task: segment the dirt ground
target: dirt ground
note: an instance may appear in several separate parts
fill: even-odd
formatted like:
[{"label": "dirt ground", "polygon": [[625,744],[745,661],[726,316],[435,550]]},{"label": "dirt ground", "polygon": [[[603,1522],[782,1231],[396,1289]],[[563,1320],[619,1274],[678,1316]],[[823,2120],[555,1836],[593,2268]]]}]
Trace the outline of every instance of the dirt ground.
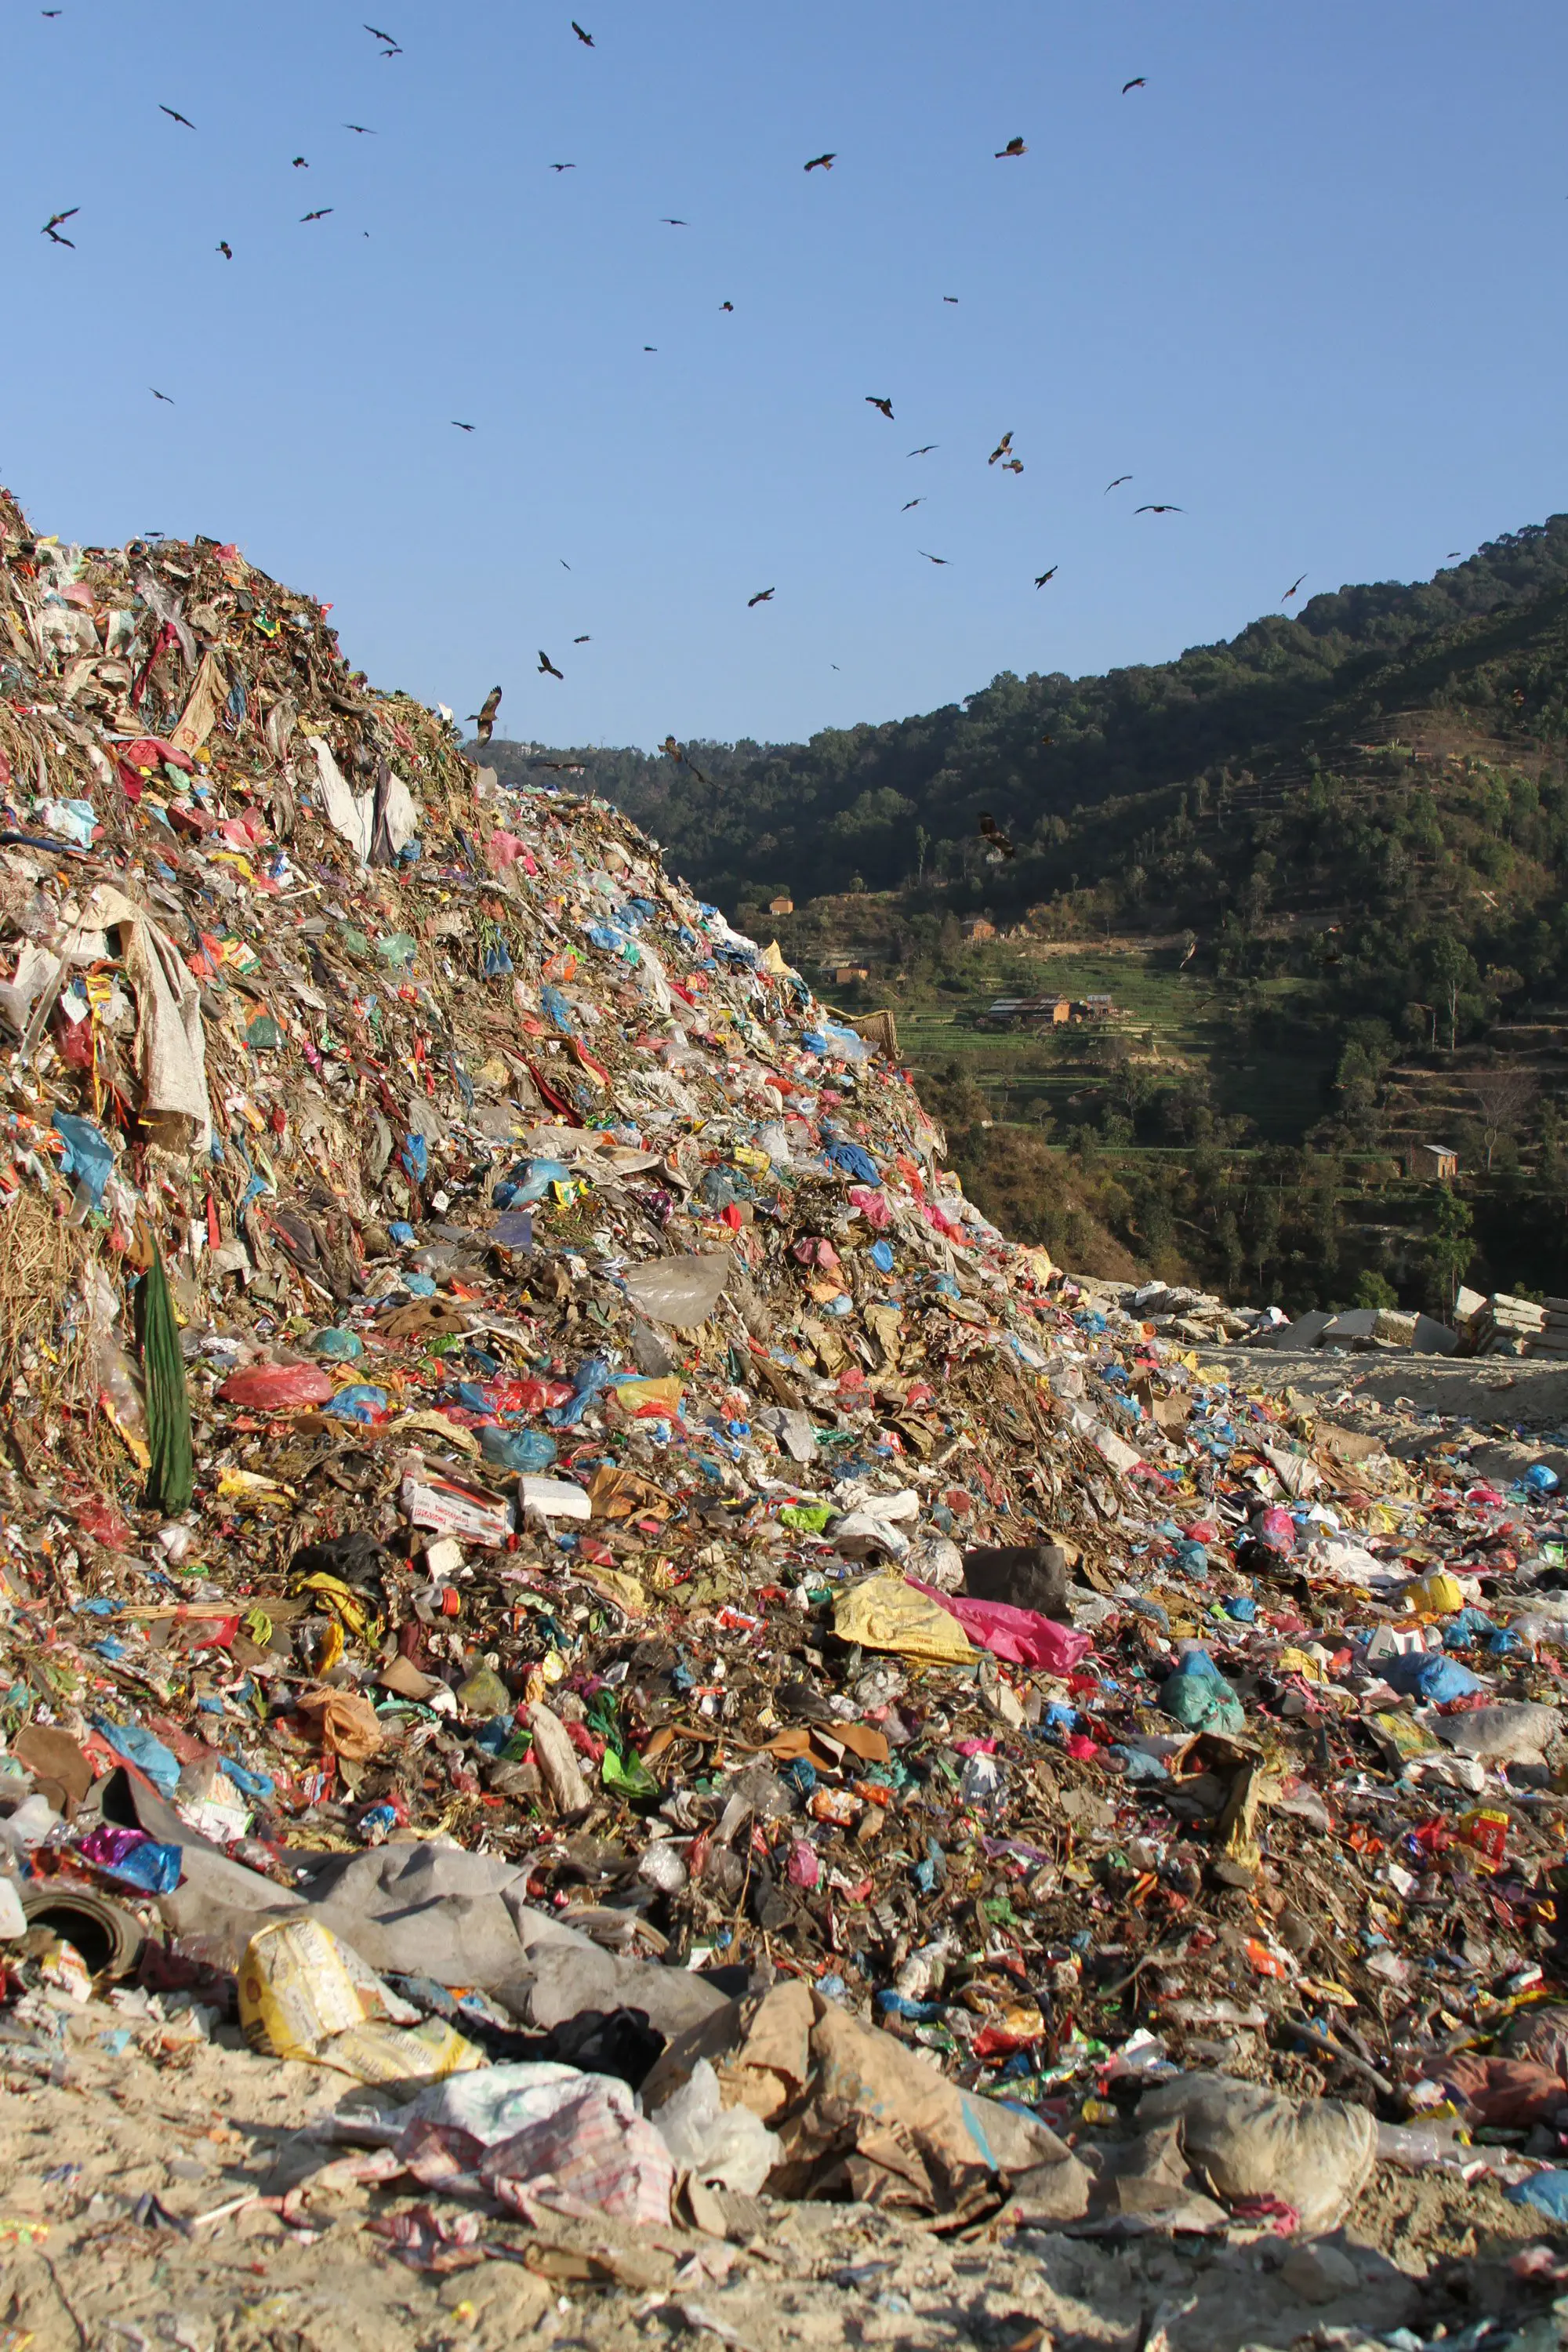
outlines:
[{"label": "dirt ground", "polygon": [[1347,1397],[1350,1409],[1374,1404],[1387,1411],[1403,1407],[1416,1414],[1440,1413],[1487,1431],[1525,1430],[1549,1432],[1568,1428],[1568,1370],[1552,1362],[1493,1358],[1459,1359],[1398,1353],[1363,1355],[1341,1351],[1289,1353],[1254,1349],[1226,1348],[1204,1351],[1255,1372],[1261,1369],[1312,1399],[1325,1411],[1332,1399]]},{"label": "dirt ground", "polygon": [[[1163,2328],[1171,2352],[1239,2352],[1242,2346],[1287,2347],[1318,2327],[1450,2333],[1548,2300],[1509,2273],[1508,2256],[1546,2233],[1489,2184],[1380,2170],[1342,2231],[1310,2248],[1265,2235],[1246,2242],[1154,2236],[1123,2242],[988,2225],[953,2238],[861,2208],[762,2201],[738,2242],[696,2232],[489,2216],[479,2222],[488,2257],[443,2275],[409,2268],[367,2224],[423,2210],[450,2221],[475,2210],[459,2200],[344,2185],[329,2168],[353,2160],[321,2128],[333,2112],[383,2099],[329,2072],[251,2054],[230,2028],[206,2042],[95,2003],[72,2011],[52,2080],[18,2069],[20,2053],[0,2050],[0,2352],[120,2352],[165,2345],[202,2352],[493,2352],[523,2341],[607,2352],[691,2341],[696,2351],[783,2352],[786,2346],[982,2347],[982,2352],[1033,2352],[1034,2347],[1141,2348]],[[1325,2245],[1355,2265],[1352,2275],[1317,2260]]]}]

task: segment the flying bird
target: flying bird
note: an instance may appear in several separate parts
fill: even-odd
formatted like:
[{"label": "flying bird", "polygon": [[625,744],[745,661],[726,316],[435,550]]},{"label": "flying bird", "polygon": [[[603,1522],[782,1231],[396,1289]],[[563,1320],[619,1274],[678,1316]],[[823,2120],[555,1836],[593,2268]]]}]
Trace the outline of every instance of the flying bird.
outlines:
[{"label": "flying bird", "polygon": [[379,135],[368,127],[352,123],[346,123],[342,126],[353,132],[363,135]]},{"label": "flying bird", "polygon": [[1053,565],[1044,573],[1037,577],[1035,581],[1035,585],[1037,591],[1042,588],[1055,576],[1060,565]]},{"label": "flying bird", "polygon": [[1015,457],[1008,460],[1003,467],[1003,470],[1010,471],[1020,475],[1025,468],[1023,461]]},{"label": "flying bird", "polygon": [[395,37],[390,34],[366,23],[362,26],[377,40],[395,48],[397,45]]},{"label": "flying bird", "polygon": [[733,301],[726,300],[721,304],[721,311],[732,313],[734,310]]},{"label": "flying bird", "polygon": [[820,155],[807,162],[804,167],[806,173],[819,168],[830,171],[837,157],[837,150]]},{"label": "flying bird", "polygon": [[919,497],[909,501],[900,509],[900,512],[909,511],[924,502],[923,497]]},{"label": "flying bird", "polygon": [[61,236],[54,228],[47,227],[42,232],[53,242],[75,249],[74,240]]},{"label": "flying bird", "polygon": [[1007,142],[1004,149],[995,152],[995,160],[1020,158],[1028,152],[1023,137],[1015,137]]},{"label": "flying bird", "polygon": [[64,222],[78,215],[80,207],[72,207],[68,210],[52,215],[49,219],[44,226],[41,233],[49,234],[57,228]]},{"label": "flying bird", "polygon": [[644,352],[657,354],[658,347],[651,346],[643,346]]},{"label": "flying bird", "polygon": [[1296,595],[1297,592],[1308,575],[1302,573],[1285,593],[1281,601],[1289,601]]},{"label": "flying bird", "polygon": [[503,688],[497,686],[487,696],[479,713],[468,715],[477,722],[478,740],[486,744],[491,740],[496,715],[502,698]]},{"label": "flying bird", "polygon": [[548,674],[563,681],[563,674],[553,665],[545,652],[542,648],[538,655],[540,674]]},{"label": "flying bird", "polygon": [[332,207],[325,207],[309,212],[301,217],[301,223],[318,221],[329,215],[336,208]]},{"label": "flying bird", "polygon": [[930,453],[941,446],[939,445],[924,445],[921,447],[910,451],[907,455],[911,457],[919,457]]},{"label": "flying bird", "polygon": [[1131,79],[1122,86],[1121,94],[1125,95],[1134,89],[1146,87],[1145,77],[1139,76]]},{"label": "flying bird", "polygon": [[547,167],[558,173],[577,168],[574,163],[552,163]]},{"label": "flying bird", "polygon": [[1173,511],[1184,512],[1184,508],[1166,503],[1151,503],[1137,507],[1134,513],[1140,513],[1147,511],[1162,514]]},{"label": "flying bird", "polygon": [[565,559],[557,559],[562,567],[570,571],[572,568]]},{"label": "flying bird", "polygon": [[1013,433],[1011,429],[1005,433],[995,449],[992,453],[986,463],[994,466],[1001,459],[1006,457],[1009,451],[1013,438]]},{"label": "flying bird", "polygon": [[155,387],[148,387],[153,394],[154,398],[168,404],[175,404],[170,396],[164,394]]},{"label": "flying bird", "polygon": [[1459,558],[1462,554],[1462,551],[1455,550],[1457,551],[1450,551],[1445,560],[1452,560]]},{"label": "flying bird", "polygon": [[917,551],[934,564],[939,565],[947,565],[951,560],[931,554],[926,551]]},{"label": "flying bird", "polygon": [[895,421],[890,397],[880,397],[868,394],[865,399],[867,404],[870,404],[877,408],[889,421]]},{"label": "flying bird", "polygon": [[957,305],[960,298],[945,295],[942,299],[945,304]]},{"label": "flying bird", "polygon": [[220,241],[216,248],[226,260],[233,260],[233,251],[227,241]]},{"label": "flying bird", "polygon": [[660,225],[678,226],[689,226],[688,222],[683,219],[677,218],[670,216],[660,216]]},{"label": "flying bird", "polygon": [[1109,494],[1110,490],[1131,480],[1134,478],[1129,474],[1116,478],[1106,486],[1104,494]]},{"label": "flying bird", "polygon": [[706,784],[709,780],[695,766],[682,747],[677,742],[672,734],[668,734],[660,749],[676,762],[687,765],[694,779],[700,782]]},{"label": "flying bird", "polygon": [[177,123],[195,130],[196,126],[179,111],[160,103],[159,109]]},{"label": "flying bird", "polygon": [[572,28],[582,44],[594,47],[595,44],[593,37],[589,34],[574,20],[571,20]]},{"label": "flying bird", "polygon": [[466,423],[460,420],[451,420],[452,425],[458,429],[461,429],[467,433],[471,433],[476,430],[476,426],[471,423]]},{"label": "flying bird", "polygon": [[989,862],[997,863],[1016,856],[1016,845],[1011,839],[1000,831],[994,817],[988,814],[982,814],[977,820],[977,829],[980,835],[990,845],[991,855]]},{"label": "flying bird", "polygon": [[759,592],[748,599],[748,610],[763,602],[773,600],[776,590],[771,586],[767,591]]},{"label": "flying bird", "polygon": [[310,168],[307,159],[301,155],[298,155],[292,161],[292,168]]},{"label": "flying bird", "polygon": [[574,637],[573,641],[575,644],[584,644],[591,641],[591,637],[587,635],[584,635]]}]

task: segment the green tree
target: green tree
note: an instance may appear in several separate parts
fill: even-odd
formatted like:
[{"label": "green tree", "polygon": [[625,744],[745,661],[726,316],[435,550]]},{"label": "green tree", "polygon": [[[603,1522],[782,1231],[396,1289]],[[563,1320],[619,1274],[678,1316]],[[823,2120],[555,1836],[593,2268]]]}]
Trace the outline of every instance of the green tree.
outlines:
[{"label": "green tree", "polygon": [[1433,1186],[1435,1196],[1431,1226],[1425,1247],[1425,1260],[1435,1299],[1443,1314],[1452,1315],[1457,1291],[1474,1254],[1472,1210],[1463,1197],[1448,1185]]}]

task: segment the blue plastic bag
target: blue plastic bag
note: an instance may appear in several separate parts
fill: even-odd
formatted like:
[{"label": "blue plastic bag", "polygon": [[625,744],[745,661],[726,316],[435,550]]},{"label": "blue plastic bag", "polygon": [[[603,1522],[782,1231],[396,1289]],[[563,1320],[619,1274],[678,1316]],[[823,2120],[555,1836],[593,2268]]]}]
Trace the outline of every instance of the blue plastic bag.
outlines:
[{"label": "blue plastic bag", "polygon": [[91,1121],[74,1115],[56,1111],[51,1123],[66,1145],[61,1163],[63,1172],[87,1190],[94,1208],[101,1206],[104,1190],[114,1165],[113,1150],[100,1129]]},{"label": "blue plastic bag", "polygon": [[94,1717],[95,1726],[112,1749],[127,1762],[142,1771],[162,1795],[172,1800],[176,1792],[180,1772],[179,1763],[173,1752],[146,1727],[134,1724],[120,1725],[104,1717]]},{"label": "blue plastic bag", "polygon": [[519,1162],[492,1190],[492,1203],[499,1210],[518,1210],[542,1200],[552,1182],[566,1182],[571,1172],[566,1164],[556,1160],[529,1160]]},{"label": "blue plastic bag", "polygon": [[858,1181],[870,1186],[879,1186],[882,1179],[875,1160],[861,1148],[848,1141],[834,1140],[825,1146],[825,1157],[835,1166]]},{"label": "blue plastic bag", "polygon": [[1392,1688],[1403,1695],[1415,1695],[1427,1704],[1439,1705],[1471,1695],[1483,1687],[1479,1678],[1457,1660],[1441,1652],[1416,1652],[1379,1660],[1375,1669]]},{"label": "blue plastic bag", "polygon": [[126,1852],[115,1863],[98,1865],[106,1875],[153,1896],[172,1894],[179,1885],[182,1867],[182,1850],[180,1846],[149,1839]]},{"label": "blue plastic bag", "polygon": [[539,1432],[530,1430],[513,1431],[494,1423],[482,1425],[476,1432],[485,1461],[519,1474],[535,1474],[549,1468],[558,1458],[554,1441]]},{"label": "blue plastic bag", "polygon": [[386,1411],[389,1400],[387,1391],[380,1387],[362,1383],[349,1385],[338,1391],[321,1409],[325,1414],[367,1425]]},{"label": "blue plastic bag", "polygon": [[1177,1668],[1161,1687],[1158,1703],[1187,1729],[1210,1730],[1235,1735],[1246,1730],[1245,1711],[1205,1652],[1195,1648],[1184,1654]]},{"label": "blue plastic bag", "polygon": [[1538,2210],[1559,2221],[1568,2221],[1568,2170],[1555,2169],[1537,2173],[1507,2188],[1503,2193],[1509,2201]]},{"label": "blue plastic bag", "polygon": [[558,1428],[576,1426],[590,1402],[606,1388],[614,1384],[615,1376],[609,1365],[601,1358],[594,1357],[585,1360],[574,1375],[574,1395],[566,1403],[547,1410],[543,1418],[552,1426]]},{"label": "blue plastic bag", "polygon": [[317,1331],[310,1343],[315,1353],[329,1361],[353,1361],[364,1355],[363,1343],[357,1333],[334,1327]]}]

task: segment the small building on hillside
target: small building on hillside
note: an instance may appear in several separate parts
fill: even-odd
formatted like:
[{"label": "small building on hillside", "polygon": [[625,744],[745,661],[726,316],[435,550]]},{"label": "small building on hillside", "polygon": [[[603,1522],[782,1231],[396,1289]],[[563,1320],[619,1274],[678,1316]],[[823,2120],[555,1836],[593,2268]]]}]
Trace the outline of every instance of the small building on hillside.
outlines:
[{"label": "small building on hillside", "polygon": [[782,894],[771,899],[768,906],[768,911],[773,917],[791,916],[795,910],[795,903],[792,897],[785,894]]},{"label": "small building on hillside", "polygon": [[1064,996],[1048,995],[1029,997],[1006,997],[992,1002],[982,1019],[986,1025],[1038,1029],[1066,1024],[1070,1015],[1070,1000]]},{"label": "small building on hillside", "polygon": [[868,980],[869,976],[868,968],[846,963],[834,966],[831,971],[831,980],[835,985],[841,986]]},{"label": "small building on hillside", "polygon": [[1458,1171],[1458,1154],[1451,1148],[1436,1144],[1416,1143],[1407,1147],[1405,1158],[1407,1174],[1412,1178],[1428,1181],[1448,1181],[1457,1178]]},{"label": "small building on hillside", "polygon": [[1085,996],[1076,1009],[1082,1019],[1089,1021],[1108,1020],[1113,1016],[1115,1009],[1112,998],[1108,994],[1092,994]]},{"label": "small building on hillside", "polygon": [[972,915],[963,919],[961,926],[963,938],[968,942],[987,942],[994,940],[997,935],[994,924],[984,915]]}]

